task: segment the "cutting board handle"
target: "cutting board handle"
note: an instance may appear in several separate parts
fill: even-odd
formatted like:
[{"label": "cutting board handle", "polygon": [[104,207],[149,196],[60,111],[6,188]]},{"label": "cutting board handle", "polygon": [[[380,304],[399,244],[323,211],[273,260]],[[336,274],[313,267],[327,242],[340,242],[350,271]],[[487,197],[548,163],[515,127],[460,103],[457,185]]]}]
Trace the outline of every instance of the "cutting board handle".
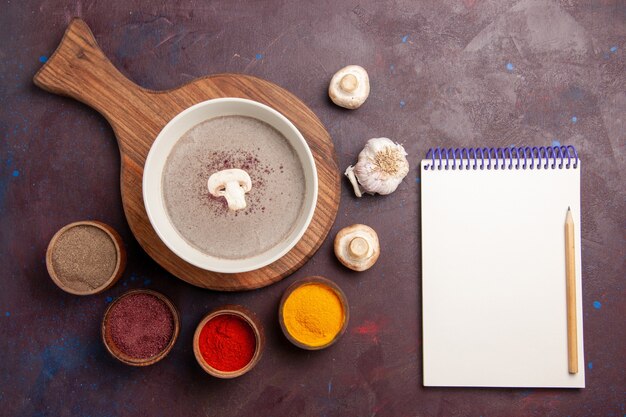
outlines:
[{"label": "cutting board handle", "polygon": [[[80,101],[95,109],[107,119],[117,133],[126,130],[148,130],[155,137],[159,130],[159,126],[144,122],[152,118],[162,119],[154,103],[159,93],[147,90],[132,82],[117,70],[100,49],[88,25],[81,18],[74,18],[69,25],[56,51],[34,76],[34,83],[41,88],[50,92],[71,97]],[[129,144],[123,141],[127,135],[117,134],[119,144],[124,152]]]}]

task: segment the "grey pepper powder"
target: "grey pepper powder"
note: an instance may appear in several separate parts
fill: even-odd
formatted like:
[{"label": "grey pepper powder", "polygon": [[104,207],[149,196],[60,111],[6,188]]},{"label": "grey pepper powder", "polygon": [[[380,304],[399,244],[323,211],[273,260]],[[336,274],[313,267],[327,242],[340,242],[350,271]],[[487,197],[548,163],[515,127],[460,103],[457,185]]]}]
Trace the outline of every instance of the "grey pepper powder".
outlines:
[{"label": "grey pepper powder", "polygon": [[117,262],[117,252],[113,240],[106,232],[94,226],[86,225],[78,225],[68,229],[58,238],[52,249],[52,266],[58,278],[65,285],[73,290],[82,292],[92,290],[101,286],[110,279],[114,272]]}]

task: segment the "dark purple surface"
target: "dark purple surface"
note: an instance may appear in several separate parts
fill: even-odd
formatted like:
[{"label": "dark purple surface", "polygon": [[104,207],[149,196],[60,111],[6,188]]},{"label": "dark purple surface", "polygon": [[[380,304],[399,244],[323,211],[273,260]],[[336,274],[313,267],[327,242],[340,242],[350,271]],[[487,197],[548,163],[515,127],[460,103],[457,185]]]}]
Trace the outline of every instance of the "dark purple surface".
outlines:
[{"label": "dark purple surface", "polygon": [[[626,123],[626,4],[622,1],[492,1],[298,2],[181,1],[164,6],[130,0],[56,2],[15,0],[2,3],[0,15],[0,252],[2,267],[0,297],[0,414],[10,416],[186,416],[193,415],[266,416],[626,416],[624,259]],[[392,196],[355,199],[347,182],[343,182],[342,201],[331,237],[342,227],[360,221],[378,230],[383,252],[375,267],[364,273],[351,273],[334,260],[331,238],[302,270],[272,287],[245,293],[227,294],[198,289],[172,277],[151,260],[132,237],[124,217],[119,192],[119,157],[113,133],[103,118],[82,104],[38,90],[30,79],[53,51],[72,16],[84,17],[110,60],[128,77],[151,89],[169,89],[204,74],[238,71],[266,78],[294,92],[317,113],[334,139],[342,170],[354,161],[365,140],[384,135],[405,144],[413,170]],[[582,162],[582,236],[586,389],[426,389],[421,385],[419,192],[418,163],[431,146],[550,146],[554,141],[577,146]],[[109,301],[128,289],[143,287],[161,290],[179,306],[183,319],[180,339],[167,359],[147,369],[131,369],[108,356],[100,340],[100,320]],[[113,225],[128,243],[129,265],[121,281],[105,294],[81,298],[56,289],[45,270],[44,255],[48,241],[63,224],[82,219],[98,219]],[[212,379],[195,362],[190,344],[196,324],[207,311],[223,303],[240,303],[257,312],[266,328],[267,346],[259,366],[244,377],[230,381]],[[276,311],[282,291],[297,278],[320,274],[335,280],[347,294],[351,307],[351,323],[341,342],[325,351],[307,353],[290,345],[279,330]],[[358,111],[346,111],[332,105],[325,94],[328,82],[335,70],[352,62],[368,69],[373,88],[368,102]]]}]

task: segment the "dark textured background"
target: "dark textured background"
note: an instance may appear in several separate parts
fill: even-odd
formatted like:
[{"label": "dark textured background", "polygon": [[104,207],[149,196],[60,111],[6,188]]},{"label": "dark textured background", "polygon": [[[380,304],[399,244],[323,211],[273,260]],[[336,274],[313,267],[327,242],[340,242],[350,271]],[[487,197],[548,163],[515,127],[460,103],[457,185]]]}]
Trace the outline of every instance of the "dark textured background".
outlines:
[{"label": "dark textured background", "polygon": [[[626,149],[626,5],[624,1],[474,0],[300,2],[182,1],[159,5],[130,0],[56,2],[11,0],[0,5],[0,262],[0,415],[12,416],[230,415],[237,416],[624,416],[626,395],[625,264],[624,242],[626,199],[624,180]],[[31,81],[36,70],[54,50],[72,16],[84,17],[104,51],[122,72],[146,88],[167,89],[212,72],[240,72],[264,77],[294,92],[317,113],[333,137],[342,169],[352,162],[368,137],[387,136],[405,144],[413,170],[394,195],[355,199],[346,181],[332,237],[339,228],[360,221],[379,231],[383,253],[377,265],[366,273],[350,273],[333,258],[330,238],[310,262],[292,276],[266,289],[228,295],[195,288],[168,275],[141,250],[130,232],[123,215],[118,184],[119,157],[113,132],[101,116],[79,103],[38,90]],[[426,389],[421,385],[419,192],[418,163],[431,146],[465,146],[552,145],[554,141],[578,147],[582,160],[582,232],[586,389]],[[108,356],[99,339],[100,318],[111,298],[138,286],[164,291],[184,314],[181,337],[166,361],[145,369],[128,368]],[[62,293],[47,276],[44,260],[45,247],[56,230],[68,222],[97,218],[119,229],[129,248],[129,264],[122,280],[105,294],[81,298]],[[193,329],[207,311],[225,302],[244,304],[259,314],[267,330],[267,348],[261,362],[249,375],[230,381],[211,379],[196,365],[191,346]],[[336,281],[350,298],[352,319],[348,331],[337,345],[322,352],[305,352],[290,345],[279,330],[275,311],[283,289],[297,278],[320,273]],[[327,84],[334,71],[353,62],[369,70],[373,90],[364,108],[351,112],[334,107],[326,97]]]}]

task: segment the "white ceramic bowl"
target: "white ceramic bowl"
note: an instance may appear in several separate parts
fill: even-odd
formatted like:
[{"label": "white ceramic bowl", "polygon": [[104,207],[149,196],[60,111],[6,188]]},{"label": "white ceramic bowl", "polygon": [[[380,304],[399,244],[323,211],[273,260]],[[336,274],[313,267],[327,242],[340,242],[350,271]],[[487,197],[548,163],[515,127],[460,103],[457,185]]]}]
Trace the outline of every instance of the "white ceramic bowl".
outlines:
[{"label": "white ceramic bowl", "polygon": [[[275,110],[263,104],[251,100],[236,98],[220,98],[199,103],[181,112],[168,123],[158,135],[151,148],[145,163],[143,175],[143,196],[146,209],[150,222],[158,235],[168,248],[185,261],[205,270],[223,273],[237,273],[255,270],[270,264],[283,256],[296,245],[310,224],[316,206],[318,191],[318,181],[315,161],[308,145],[300,132],[287,118]],[[177,141],[190,129],[201,122],[217,117],[235,115],[255,118],[272,126],[286,138],[294,149],[303,167],[306,189],[303,209],[291,233],[282,242],[265,252],[243,259],[225,259],[212,256],[202,252],[185,241],[171,222],[164,203],[162,185],[162,178],[166,160]]]}]

